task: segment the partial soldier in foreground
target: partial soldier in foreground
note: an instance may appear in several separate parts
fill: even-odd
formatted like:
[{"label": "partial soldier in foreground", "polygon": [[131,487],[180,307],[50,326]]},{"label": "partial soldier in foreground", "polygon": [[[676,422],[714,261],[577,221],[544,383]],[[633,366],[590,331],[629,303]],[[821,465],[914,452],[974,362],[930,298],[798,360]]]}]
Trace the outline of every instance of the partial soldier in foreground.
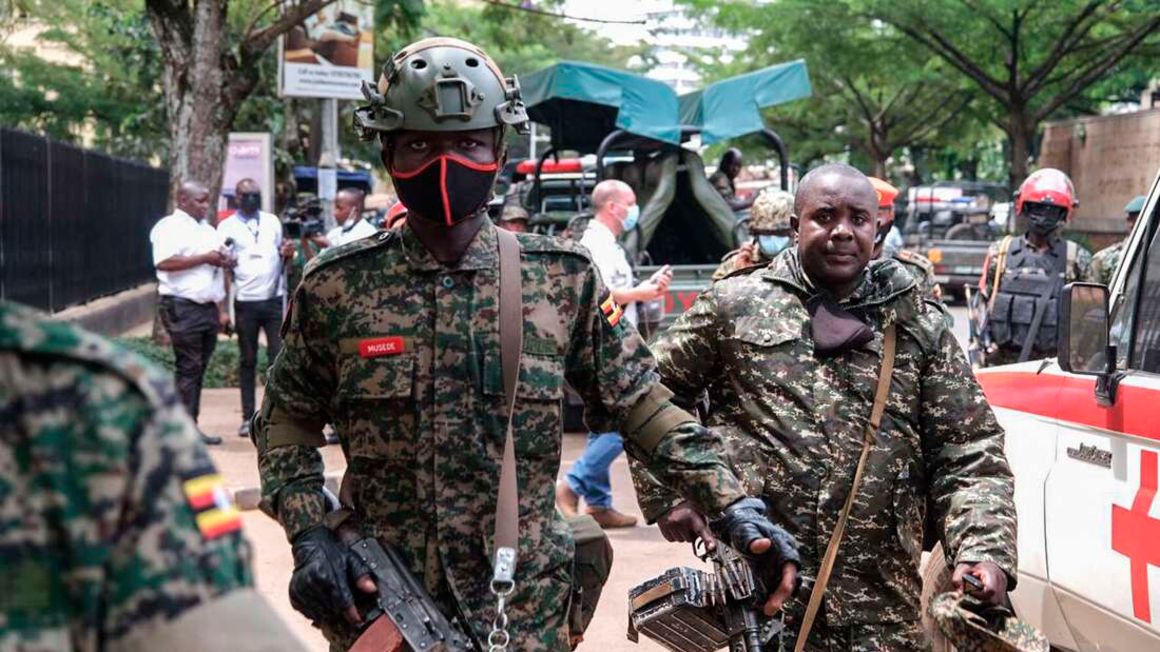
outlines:
[{"label": "partial soldier in foreground", "polygon": [[[388,61],[377,88],[364,90],[372,103],[355,114],[364,136],[380,138],[383,161],[409,214],[406,227],[326,251],[312,263],[294,297],[283,351],[273,367],[257,428],[264,509],[282,522],[297,562],[289,584],[292,605],[320,626],[336,650],[351,646],[363,618],[351,595],[375,590],[360,561],[324,523],[322,425],[334,424],[347,459],[347,501],[364,533],[397,550],[443,614],[464,622],[478,645],[487,640],[498,611],[490,587],[498,485],[507,419],[498,318],[500,233],[484,210],[503,157],[505,129],[523,127],[528,120],[515,79],[504,77],[486,53],[463,41],[436,37],[408,45]],[[563,239],[517,233],[524,333],[514,412],[514,450],[519,472],[519,542],[513,592],[505,598],[510,650],[567,650],[576,636],[568,607],[575,603],[572,532],[554,507],[553,483],[560,463],[562,398],[564,378],[586,399],[586,421],[594,430],[622,432],[627,451],[706,513],[724,513],[719,529],[764,572],[772,587],[771,608],[793,591],[797,579],[793,542],[747,499],[724,460],[719,439],[670,402],[646,346],[622,315],[583,248]]]},{"label": "partial soldier in foreground", "polygon": [[793,195],[786,191],[768,188],[762,190],[754,200],[751,210],[748,227],[749,233],[754,238],[737,249],[728,253],[723,257],[722,262],[712,276],[713,281],[720,280],[738,270],[767,264],[775,256],[793,243],[791,220],[793,209]]},{"label": "partial soldier in foreground", "polygon": [[1126,223],[1127,234],[1123,240],[1094,254],[1091,265],[1091,282],[1110,285],[1115,272],[1122,257],[1129,238],[1136,222],[1145,205],[1146,199],[1145,195],[1138,195],[1125,205]]},{"label": "partial soldier in foreground", "polygon": [[878,231],[875,237],[873,258],[878,259],[884,256],[898,261],[915,279],[921,292],[930,300],[941,302],[942,292],[940,285],[935,281],[933,264],[924,256],[916,252],[900,248],[887,248],[887,238],[894,228],[895,216],[894,201],[899,193],[898,189],[891,184],[875,177],[869,177],[878,198]]},{"label": "partial soldier in foreground", "polygon": [[68,324],[51,321],[26,308],[0,303],[0,588],[0,649],[30,652],[72,650],[296,650],[302,648],[252,586],[250,548],[241,535],[241,521],[169,379],[138,356]]},{"label": "partial soldier in foreground", "polygon": [[1076,243],[1062,237],[1061,230],[1078,203],[1071,180],[1061,170],[1045,168],[1032,173],[1021,185],[1015,200],[1015,215],[1028,221],[1028,230],[1021,236],[1008,236],[990,246],[979,290],[986,302],[986,331],[980,334],[986,339],[977,345],[984,353],[984,365],[991,366],[1056,356],[1057,345],[1059,302],[1065,283],[1090,280],[1092,257],[1089,251]]},{"label": "partial soldier in foreground", "polygon": [[[967,573],[982,581],[981,599],[999,603],[1016,581],[1016,528],[1012,477],[1002,450],[1004,435],[941,312],[927,301],[911,275],[892,259],[871,261],[875,234],[877,198],[865,175],[846,165],[826,165],[803,177],[796,196],[794,224],[799,245],[780,254],[766,267],[732,276],[710,286],[653,346],[664,383],[675,392],[675,401],[692,401],[707,389],[712,408],[706,425],[725,435],[733,463],[748,492],[762,495],[777,523],[784,523],[799,542],[805,587],[815,578],[859,467],[864,470],[821,609],[806,650],[914,650],[927,648],[919,620],[920,577],[918,572],[926,515],[947,552],[958,588]],[[643,511],[671,541],[713,536],[698,512],[660,483],[633,469]],[[890,345],[887,328],[895,333],[896,350],[882,417],[863,465],[859,461]],[[791,649],[803,621],[804,599],[786,605],[787,649]]]}]

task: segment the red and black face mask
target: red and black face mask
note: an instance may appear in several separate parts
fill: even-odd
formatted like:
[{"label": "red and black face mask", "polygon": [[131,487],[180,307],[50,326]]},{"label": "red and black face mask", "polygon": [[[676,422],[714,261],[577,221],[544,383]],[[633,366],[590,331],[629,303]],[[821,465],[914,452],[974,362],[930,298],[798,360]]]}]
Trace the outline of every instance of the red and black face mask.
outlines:
[{"label": "red and black face mask", "polygon": [[485,205],[491,195],[495,176],[499,168],[499,163],[481,164],[453,154],[442,154],[413,170],[405,171],[395,169],[390,172],[400,201],[406,206],[409,212],[431,219],[443,221],[449,226],[469,218]]}]

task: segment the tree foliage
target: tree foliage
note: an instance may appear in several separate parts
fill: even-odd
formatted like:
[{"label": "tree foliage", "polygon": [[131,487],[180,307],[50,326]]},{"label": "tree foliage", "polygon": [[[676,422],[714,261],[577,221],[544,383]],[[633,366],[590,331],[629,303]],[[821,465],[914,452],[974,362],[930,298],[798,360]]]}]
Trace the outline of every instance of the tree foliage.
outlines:
[{"label": "tree foliage", "polygon": [[1024,178],[1040,123],[1050,117],[1100,104],[1099,90],[1113,95],[1137,84],[1141,69],[1155,75],[1154,57],[1160,50],[1160,5],[1153,0],[962,0],[932,3],[919,0],[839,0],[868,20],[878,20],[892,26],[950,66],[988,98],[984,105],[988,119],[1006,134],[1010,142],[1010,180],[1013,186]]},{"label": "tree foliage", "polygon": [[844,151],[864,162],[874,173],[884,177],[887,159],[903,148],[924,147],[947,140],[967,124],[962,118],[975,100],[973,91],[947,72],[947,66],[925,55],[921,48],[890,27],[859,18],[847,4],[814,0],[779,0],[773,7],[744,1],[717,2],[691,0],[694,7],[728,30],[749,34],[749,46],[740,59],[729,67],[751,69],[798,58],[806,59],[814,89],[813,97],[771,111],[771,121],[784,132],[798,162]]}]

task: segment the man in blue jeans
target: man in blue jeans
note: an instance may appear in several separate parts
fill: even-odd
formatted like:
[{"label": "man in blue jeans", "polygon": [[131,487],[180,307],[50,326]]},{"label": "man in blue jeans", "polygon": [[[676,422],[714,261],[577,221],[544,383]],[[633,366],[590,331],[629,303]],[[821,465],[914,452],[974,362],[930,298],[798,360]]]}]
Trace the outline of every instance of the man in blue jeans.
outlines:
[{"label": "man in blue jeans", "polygon": [[[592,204],[595,214],[579,242],[588,250],[615,302],[623,307],[624,317],[635,327],[637,320],[636,302],[647,301],[663,296],[672,280],[671,271],[667,265],[645,282],[634,285],[633,270],[618,240],[621,234],[634,228],[639,216],[639,209],[633,189],[619,180],[605,180],[593,189]],[[574,516],[579,508],[579,499],[583,498],[587,506],[586,510],[603,528],[632,527],[638,520],[613,509],[609,473],[610,464],[623,452],[623,441],[618,432],[590,433],[585,452],[556,488],[557,505],[565,516]]]}]

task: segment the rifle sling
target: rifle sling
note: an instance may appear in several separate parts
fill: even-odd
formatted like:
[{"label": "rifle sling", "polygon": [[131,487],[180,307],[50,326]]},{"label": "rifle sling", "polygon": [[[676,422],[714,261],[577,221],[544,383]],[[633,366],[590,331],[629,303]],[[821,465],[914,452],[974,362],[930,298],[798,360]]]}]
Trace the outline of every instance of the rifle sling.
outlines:
[{"label": "rifle sling", "polygon": [[515,235],[502,229],[496,229],[499,251],[499,331],[505,395],[508,414],[496,512],[494,549],[508,548],[518,552],[518,487],[513,433],[512,429],[520,359],[523,343],[523,326],[522,293],[519,243]]},{"label": "rifle sling", "polygon": [[870,419],[864,435],[861,453],[850,490],[826,549],[803,619],[795,644],[795,652],[803,652],[811,629],[820,607],[823,596],[834,567],[838,551],[851,510],[861,484],[863,472],[875,437],[880,427],[882,417],[888,397],[893,370],[896,346],[896,326],[892,323],[886,327],[884,335],[883,358]]}]

